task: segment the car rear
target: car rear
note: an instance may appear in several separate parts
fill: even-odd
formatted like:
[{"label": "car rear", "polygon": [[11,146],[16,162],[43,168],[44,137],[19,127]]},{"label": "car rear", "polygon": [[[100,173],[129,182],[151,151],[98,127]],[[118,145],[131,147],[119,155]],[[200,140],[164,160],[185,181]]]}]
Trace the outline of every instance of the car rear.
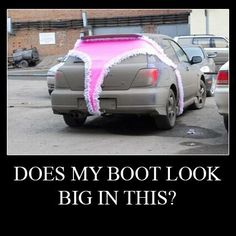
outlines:
[{"label": "car rear", "polygon": [[228,122],[229,104],[228,105],[229,97],[229,62],[227,62],[221,67],[217,75],[217,81],[215,93],[215,98],[218,109],[218,112],[224,117],[224,121],[226,129],[228,129]]},{"label": "car rear", "polygon": [[[166,103],[169,92],[171,75],[169,66],[167,66],[154,56],[149,56],[145,53],[140,55],[132,56],[111,67],[109,72],[105,78],[102,86],[102,91],[99,97],[100,103],[100,111],[104,113],[133,113],[138,114],[153,113],[157,113],[162,115],[166,115]],[[84,97],[85,81],[85,63],[79,58],[74,56],[70,56],[63,66],[58,69],[55,77],[56,83],[56,88],[52,94],[52,109],[55,114],[61,114],[76,113],[89,115]],[[124,35],[104,35],[100,36],[91,36],[93,39],[96,38],[124,37]],[[140,37],[140,35],[127,35],[130,37]],[[162,77],[166,77],[165,81]]]},{"label": "car rear", "polygon": [[53,66],[48,70],[47,75],[47,83],[49,95],[51,95],[51,94],[55,87],[55,78],[57,70],[62,66],[67,59],[67,56],[66,56],[60,61],[61,62]]},{"label": "car rear", "polygon": [[[101,112],[106,113],[137,113],[139,114],[157,112],[160,114],[165,114],[166,112],[164,104],[165,104],[168,94],[165,84],[162,85],[159,80],[163,77],[165,73],[169,73],[165,65],[159,61],[160,62],[153,62],[148,55],[138,55],[129,58],[114,66],[113,66],[108,74],[104,79],[104,83],[102,85],[102,92],[100,95],[100,104]],[[77,112],[89,115],[84,98],[84,81],[85,73],[84,62],[78,58],[72,56],[64,65],[57,70],[55,78],[56,82],[56,88],[52,94],[52,109],[55,114],[75,113]],[[153,63],[158,63],[154,67]]]}]

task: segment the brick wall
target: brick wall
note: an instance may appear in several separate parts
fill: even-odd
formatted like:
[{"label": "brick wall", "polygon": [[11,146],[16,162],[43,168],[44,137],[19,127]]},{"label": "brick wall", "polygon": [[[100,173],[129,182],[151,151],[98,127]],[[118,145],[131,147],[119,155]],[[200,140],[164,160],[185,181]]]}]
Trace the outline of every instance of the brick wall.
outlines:
[{"label": "brick wall", "polygon": [[[19,48],[24,48],[37,47],[39,52],[40,56],[46,56],[50,55],[63,54],[68,52],[68,50],[72,49],[77,39],[79,38],[81,29],[62,29],[42,30],[32,29],[25,29],[17,30],[14,35],[8,35],[8,55],[11,55],[14,49]],[[82,9],[63,10],[59,10],[27,9],[26,10],[22,9],[12,9],[8,11],[8,17],[12,17],[12,22],[28,22],[35,21],[62,20],[81,19]],[[187,12],[190,10],[156,10],[127,10],[123,9],[121,10],[99,9],[87,10],[85,9],[88,15],[88,19],[97,18],[127,17],[138,16],[147,16],[154,15],[173,14]],[[39,45],[39,32],[56,32],[56,45]],[[149,33],[153,33],[155,26],[150,23],[150,25],[144,25],[144,32]]]},{"label": "brick wall", "polygon": [[155,33],[155,30],[156,26],[152,24],[148,24],[150,25],[144,25],[143,27],[144,33]]},{"label": "brick wall", "polygon": [[39,52],[40,56],[45,56],[57,54],[62,54],[67,53],[69,49],[72,49],[76,41],[79,37],[80,33],[80,30],[58,30],[46,31],[49,32],[55,32],[56,41],[56,45],[40,45],[39,42],[39,33],[44,31],[34,30],[30,29],[32,30],[26,30],[18,31],[16,36],[9,36],[8,39],[8,55],[11,55],[14,49],[19,48],[24,48],[37,47],[37,48]]},{"label": "brick wall", "polygon": [[[64,54],[68,52],[68,50],[72,49],[76,41],[80,36],[80,33],[82,29],[74,30],[71,29],[67,30],[49,30],[45,31],[39,30],[32,29],[28,30],[23,30],[17,31],[16,35],[12,35],[8,36],[8,53],[9,57],[12,54],[14,49],[20,48],[24,48],[37,47],[37,48],[39,52],[40,56],[44,56],[60,54]],[[39,33],[43,33],[44,32],[55,32],[56,44],[54,45],[40,45],[39,42]],[[155,31],[155,25],[149,24],[151,25],[147,25],[143,26],[145,34],[146,33],[154,33]]]},{"label": "brick wall", "polygon": [[[57,20],[64,19],[62,20],[77,19],[81,19],[81,14],[82,10],[80,9],[66,10],[55,10],[49,9],[51,10],[33,9],[22,9],[18,10],[11,9],[13,10],[8,10],[8,17],[12,18],[13,22],[18,21],[25,21],[52,20],[59,19]],[[184,10],[170,10],[166,9],[166,10],[162,9],[142,10],[144,9],[136,10],[130,10],[124,9],[120,10],[102,9],[83,9],[87,12],[88,18],[104,18],[119,17],[123,17],[142,16],[155,15],[172,14],[176,14],[185,12],[189,11],[188,9]]]}]

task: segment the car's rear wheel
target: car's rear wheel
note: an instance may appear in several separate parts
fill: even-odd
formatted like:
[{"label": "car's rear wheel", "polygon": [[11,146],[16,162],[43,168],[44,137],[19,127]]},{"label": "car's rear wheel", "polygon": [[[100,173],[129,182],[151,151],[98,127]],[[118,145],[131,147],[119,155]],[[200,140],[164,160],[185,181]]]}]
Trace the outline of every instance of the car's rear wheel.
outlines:
[{"label": "car's rear wheel", "polygon": [[50,94],[54,91],[52,89],[48,89],[49,96],[50,95],[52,95]]},{"label": "car's rear wheel", "polygon": [[160,129],[167,130],[172,128],[175,126],[177,111],[177,106],[176,97],[172,89],[170,89],[168,98],[166,106],[166,109],[167,115],[158,115],[154,117],[154,120],[157,128]]},{"label": "car's rear wheel", "polygon": [[85,122],[87,117],[85,116],[79,116],[78,114],[76,118],[75,114],[64,114],[63,117],[66,124],[71,127],[78,127],[82,126]]},{"label": "car's rear wheel", "polygon": [[194,109],[200,109],[204,107],[206,98],[206,86],[203,80],[200,80],[200,86],[198,91],[197,94],[195,101],[192,105],[191,108]]}]

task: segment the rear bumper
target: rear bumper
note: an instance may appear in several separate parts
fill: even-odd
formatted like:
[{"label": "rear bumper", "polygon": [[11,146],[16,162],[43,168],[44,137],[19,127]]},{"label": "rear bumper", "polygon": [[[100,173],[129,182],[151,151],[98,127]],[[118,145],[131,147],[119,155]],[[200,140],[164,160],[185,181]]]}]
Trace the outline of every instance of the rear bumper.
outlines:
[{"label": "rear bumper", "polygon": [[227,86],[217,86],[215,92],[215,100],[218,108],[218,112],[222,115],[225,115],[229,113],[228,99],[229,93],[229,87]]},{"label": "rear bumper", "polygon": [[[107,107],[103,107],[103,103],[100,103],[101,111],[109,113],[130,113],[141,114],[157,112],[162,115],[166,115],[166,104],[168,97],[169,89],[165,87],[161,88],[134,88],[127,90],[121,90],[103,91],[99,98],[102,100],[107,100],[111,99],[111,100],[115,101],[115,105],[111,108]],[[56,114],[61,114],[68,113],[72,111],[79,111],[84,113],[88,112],[87,111],[86,107],[80,105],[80,101],[84,98],[83,91],[72,91],[68,89],[55,89],[52,94],[51,99],[53,112]]]}]

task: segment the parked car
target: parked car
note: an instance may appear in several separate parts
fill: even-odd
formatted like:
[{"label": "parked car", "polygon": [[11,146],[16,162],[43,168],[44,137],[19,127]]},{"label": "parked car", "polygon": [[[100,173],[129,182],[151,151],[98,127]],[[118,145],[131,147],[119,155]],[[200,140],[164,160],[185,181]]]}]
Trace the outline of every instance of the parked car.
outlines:
[{"label": "parked car", "polygon": [[229,62],[228,62],[224,64],[220,69],[217,76],[217,80],[215,94],[215,100],[218,108],[218,112],[223,116],[225,128],[226,128],[228,132],[228,122],[229,104],[228,105],[229,97]]},{"label": "parked car", "polygon": [[[152,116],[156,127],[163,129],[170,129],[174,127],[176,122],[176,117],[179,113],[179,105],[177,102],[180,96],[175,71],[172,67],[162,62],[158,57],[146,54],[142,55],[138,55],[127,58],[112,67],[104,79],[100,96],[100,109],[103,114],[113,114],[117,113],[122,114],[147,114]],[[83,125],[89,115],[84,96],[85,85],[84,81],[85,75],[85,62],[76,56],[70,56],[68,60],[57,70],[56,77],[56,86],[51,98],[52,107],[53,113],[63,115],[65,123],[69,126],[73,127]],[[204,73],[199,68],[197,64],[201,62],[202,58],[198,56],[193,56],[190,62],[185,52],[172,38],[164,35],[152,34],[145,35],[158,43],[164,51],[167,56],[176,64],[181,75],[184,93],[184,97],[183,102],[184,108],[190,106],[195,109],[200,109],[204,107],[206,96],[206,89]],[[120,35],[105,35],[87,36],[82,39],[88,40],[97,40],[101,42],[112,37],[124,37],[124,34]],[[128,37],[138,37],[141,35],[133,34]],[[112,48],[108,48],[104,51],[112,50]],[[100,50],[104,50],[104,47],[100,47]]]},{"label": "parked car", "polygon": [[47,73],[47,80],[48,92],[50,96],[53,91],[55,87],[55,79],[56,71],[63,65],[67,58],[67,56],[63,56],[65,57],[60,57],[57,59],[59,63],[50,68]]},{"label": "parked car", "polygon": [[215,58],[217,54],[216,53],[208,54],[206,52],[200,45],[192,45],[188,46],[184,46],[182,47],[188,56],[191,62],[192,57],[195,56],[199,56],[202,58],[202,62],[198,64],[200,68],[200,69],[204,74],[206,84],[207,96],[213,96],[214,94],[216,83],[216,71],[215,64],[213,58]]},{"label": "parked car", "polygon": [[223,36],[207,35],[192,35],[190,36],[179,36],[174,38],[174,40],[180,44],[181,46],[186,45],[191,45],[189,44],[196,45],[201,45],[206,51],[209,54],[213,53],[217,53],[217,55],[214,59],[216,67],[216,71],[218,72],[219,68],[225,63],[229,60],[229,39]]}]

